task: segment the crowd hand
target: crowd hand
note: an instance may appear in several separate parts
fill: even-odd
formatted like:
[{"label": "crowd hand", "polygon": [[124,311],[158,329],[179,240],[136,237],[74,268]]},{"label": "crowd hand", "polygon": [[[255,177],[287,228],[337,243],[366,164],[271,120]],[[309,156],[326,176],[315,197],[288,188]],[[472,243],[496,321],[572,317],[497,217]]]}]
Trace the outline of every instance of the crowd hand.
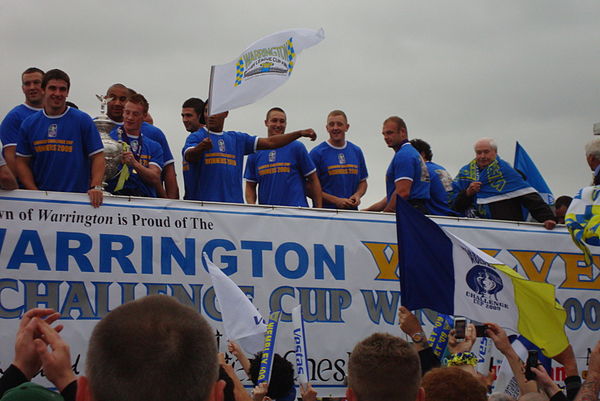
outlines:
[{"label": "crowd hand", "polygon": [[475,326],[471,323],[469,323],[466,328],[465,333],[465,337],[463,341],[458,341],[455,336],[455,331],[456,330],[452,329],[449,334],[448,347],[449,351],[453,354],[468,352],[470,352],[477,338],[476,333]]},{"label": "crowd hand", "polygon": [[102,205],[103,201],[103,193],[100,189],[90,188],[88,191],[88,196],[90,200],[90,205],[91,203],[92,207],[97,208]]},{"label": "crowd hand", "polygon": [[423,332],[422,326],[416,316],[409,310],[405,306],[400,306],[398,310],[399,327],[403,332],[412,337],[415,333]]},{"label": "crowd hand", "polygon": [[357,207],[360,205],[361,201],[359,196],[355,194],[354,194],[349,198],[352,207]]},{"label": "crowd hand", "polygon": [[591,353],[588,366],[588,375],[586,380],[595,379],[600,379],[600,341],[598,341]]},{"label": "crowd hand", "polygon": [[229,340],[228,339],[227,346],[228,352],[232,354],[238,358],[239,360],[239,354],[240,356],[243,352],[240,346],[235,341]]},{"label": "crowd hand", "polygon": [[479,192],[481,188],[481,182],[476,181],[471,183],[470,184],[466,189],[466,193],[468,196],[472,196]]},{"label": "crowd hand", "polygon": [[305,384],[300,384],[300,389],[301,397],[303,401],[316,401],[317,396],[317,392],[313,388],[312,386],[309,382]]},{"label": "crowd hand", "polygon": [[553,220],[547,220],[543,222],[544,227],[548,230],[551,230],[555,228],[556,224],[557,223]]},{"label": "crowd hand", "polygon": [[75,374],[73,373],[69,346],[53,328],[46,322],[39,319],[35,319],[39,332],[41,333],[41,337],[34,340],[35,348],[41,360],[45,375],[56,387],[59,391],[63,391],[64,388],[72,382],[76,380]]},{"label": "crowd hand", "polygon": [[267,382],[263,382],[256,386],[255,386],[252,392],[253,401],[270,401],[271,399],[267,396],[268,390],[268,384]]},{"label": "crowd hand", "polygon": [[313,129],[309,128],[310,129],[306,129],[298,131],[297,131],[300,135],[302,137],[306,137],[310,138],[311,141],[315,141],[317,137],[317,135],[315,131]]},{"label": "crowd hand", "polygon": [[357,205],[351,198],[342,198],[336,197],[335,204],[338,209],[346,209],[351,208]]},{"label": "crowd hand", "polygon": [[556,394],[561,390],[558,386],[550,377],[547,373],[545,369],[539,362],[537,366],[531,367],[531,371],[535,374],[535,379],[534,379],[537,383],[539,388],[543,390],[549,398]]},{"label": "crowd hand", "polygon": [[504,355],[505,355],[512,350],[512,347],[505,331],[498,324],[489,322],[484,324],[487,326],[486,333],[492,340],[499,351]]},{"label": "crowd hand", "polygon": [[493,369],[490,369],[487,375],[483,375],[482,373],[478,372],[477,371],[477,376],[482,384],[487,388],[491,387],[496,379],[497,377]]},{"label": "crowd hand", "polygon": [[[45,319],[46,323],[51,324],[59,318],[60,314],[52,309],[35,308],[26,312],[21,319],[16,337],[15,346],[15,356],[12,364],[20,370],[29,381],[34,377],[40,369],[42,365],[34,343],[34,339],[40,337],[41,333],[37,330],[36,319]],[[53,329],[57,332],[60,332],[64,326],[58,325]]]}]

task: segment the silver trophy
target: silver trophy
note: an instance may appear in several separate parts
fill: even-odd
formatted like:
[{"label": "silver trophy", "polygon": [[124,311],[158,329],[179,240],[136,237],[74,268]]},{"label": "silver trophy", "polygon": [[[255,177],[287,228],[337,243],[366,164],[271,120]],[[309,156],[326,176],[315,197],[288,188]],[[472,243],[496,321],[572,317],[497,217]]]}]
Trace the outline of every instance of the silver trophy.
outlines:
[{"label": "silver trophy", "polygon": [[[100,102],[100,115],[93,120],[100,134],[102,142],[104,146],[104,153],[106,164],[103,186],[106,186],[106,181],[112,179],[118,174],[121,161],[122,149],[122,144],[118,141],[111,138],[110,133],[117,124],[108,117],[106,113],[107,103],[113,99],[100,95],[95,95]],[[119,131],[119,138],[123,134]]]}]

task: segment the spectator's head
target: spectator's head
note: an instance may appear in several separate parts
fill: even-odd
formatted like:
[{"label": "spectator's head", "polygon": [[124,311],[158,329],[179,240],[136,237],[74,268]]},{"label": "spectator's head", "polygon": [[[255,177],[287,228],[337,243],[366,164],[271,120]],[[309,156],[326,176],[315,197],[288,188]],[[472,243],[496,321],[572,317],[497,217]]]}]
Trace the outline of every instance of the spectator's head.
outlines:
[{"label": "spectator's head", "polygon": [[555,214],[557,219],[557,223],[561,224],[565,224],[565,216],[568,209],[572,201],[572,197],[564,195],[555,200]]},{"label": "spectator's head", "polygon": [[419,139],[414,139],[410,141],[411,145],[419,152],[425,161],[431,161],[432,159],[432,153],[431,148],[429,144],[423,140]]},{"label": "spectator's head", "polygon": [[398,150],[402,142],[408,139],[407,132],[407,128],[405,123],[403,119],[397,116],[391,116],[384,121],[382,130],[382,134],[386,143],[388,147]]},{"label": "spectator's head", "polygon": [[476,162],[478,167],[482,168],[486,167],[496,160],[497,154],[497,144],[493,138],[482,138],[475,142],[474,147],[476,158]]},{"label": "spectator's head", "polygon": [[287,119],[285,111],[279,107],[272,107],[267,113],[265,121],[265,125],[267,129],[268,136],[277,135],[285,133],[286,128],[287,124]]},{"label": "spectator's head", "polygon": [[218,380],[217,350],[213,331],[204,318],[196,311],[165,295],[153,295],[123,304],[109,313],[95,326],[89,342],[86,365],[87,378],[81,378],[78,390],[82,392],[84,399],[98,401],[135,401],[164,400],[191,401],[222,401],[225,382]]},{"label": "spectator's head", "polygon": [[30,106],[40,108],[42,104],[44,93],[42,89],[42,81],[45,73],[40,69],[35,67],[29,67],[22,74],[22,90],[25,97],[25,103]]},{"label": "spectator's head", "polygon": [[225,386],[223,392],[224,397],[223,401],[235,401],[234,390],[234,383],[231,377],[227,373],[224,368],[220,366],[219,369],[219,380],[223,380],[225,382]]},{"label": "spectator's head", "polygon": [[329,141],[332,145],[340,147],[345,145],[345,135],[348,130],[350,126],[348,123],[346,114],[341,110],[333,110],[328,114],[327,119],[326,128],[328,132],[330,137]]},{"label": "spectator's head", "polygon": [[117,122],[123,122],[123,113],[125,104],[127,100],[130,95],[130,90],[124,85],[120,83],[116,83],[109,87],[106,93],[106,98],[112,98],[107,104],[107,114],[110,119]]},{"label": "spectator's head", "polygon": [[425,391],[425,401],[487,401],[487,391],[485,387],[474,375],[456,367],[435,368],[424,375],[422,384]]},{"label": "spectator's head", "polygon": [[586,157],[589,167],[593,170],[600,164],[600,138],[595,138],[589,142],[585,145],[585,149]]},{"label": "spectator's head", "polygon": [[348,366],[348,388],[346,394],[348,401],[407,401],[422,400],[424,396],[421,386],[421,371],[419,357],[416,350],[404,340],[386,333],[375,333],[358,343],[354,348],[350,356]]},{"label": "spectator's head", "polygon": [[[290,392],[294,386],[294,369],[292,364],[278,354],[275,354],[274,356],[267,396],[273,399],[278,399],[286,397]],[[261,355],[260,353],[250,360],[250,378],[255,385],[257,384],[260,369]]]},{"label": "spectator's head", "polygon": [[187,132],[195,132],[199,130],[205,124],[204,115],[204,111],[205,103],[201,99],[197,98],[189,98],[183,103],[181,117],[182,115],[182,121],[185,127]]}]

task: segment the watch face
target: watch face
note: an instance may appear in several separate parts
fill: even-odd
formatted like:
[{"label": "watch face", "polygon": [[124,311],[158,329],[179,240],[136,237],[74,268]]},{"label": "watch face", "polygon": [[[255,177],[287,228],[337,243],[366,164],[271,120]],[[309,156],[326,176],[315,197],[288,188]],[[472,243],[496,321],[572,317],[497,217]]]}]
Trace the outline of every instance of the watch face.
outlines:
[{"label": "watch face", "polygon": [[418,343],[423,341],[424,340],[423,333],[417,333],[412,336],[412,338],[413,342]]}]

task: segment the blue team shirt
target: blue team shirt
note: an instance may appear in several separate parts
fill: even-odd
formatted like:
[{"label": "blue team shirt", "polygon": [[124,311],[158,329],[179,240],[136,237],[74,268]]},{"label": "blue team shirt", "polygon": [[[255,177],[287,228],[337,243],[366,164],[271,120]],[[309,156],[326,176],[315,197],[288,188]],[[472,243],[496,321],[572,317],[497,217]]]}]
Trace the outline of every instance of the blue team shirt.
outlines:
[{"label": "blue team shirt", "polygon": [[[195,146],[209,135],[212,143],[212,148],[202,154],[200,160],[196,163],[189,163],[188,174],[184,174],[184,180],[194,178],[195,182],[186,185],[186,199],[208,201],[238,203],[243,203],[242,178],[243,156],[255,152],[258,138],[242,132],[227,131],[219,133],[209,132],[203,128],[188,136],[182,152],[185,160],[185,151]],[[193,191],[188,194],[188,189]]]},{"label": "blue team shirt", "polygon": [[[320,144],[311,150],[310,156],[315,164],[323,192],[342,198],[350,198],[356,191],[360,182],[368,178],[368,173],[362,151],[359,147],[347,141],[343,147],[338,148],[325,141]],[[323,200],[323,208],[336,208],[336,206]]]},{"label": "blue team shirt", "polygon": [[13,108],[5,117],[0,126],[0,139],[4,147],[17,145],[19,130],[22,122],[28,117],[37,112],[41,111],[41,109],[32,108],[32,107],[25,104],[21,104]]},{"label": "blue team shirt", "polygon": [[141,130],[146,138],[149,138],[160,145],[162,149],[163,159],[163,166],[167,166],[175,161],[167,140],[165,135],[162,130],[155,126],[144,121],[142,124]]},{"label": "blue team shirt", "polygon": [[294,141],[286,146],[276,149],[258,151],[248,157],[244,175],[246,180],[258,183],[258,203],[263,204],[289,206],[299,206],[308,207],[304,189],[305,185],[305,177],[313,173],[316,169],[305,147],[302,143]]},{"label": "blue team shirt", "polygon": [[37,112],[24,120],[20,128],[16,152],[18,156],[31,157],[30,165],[36,185],[42,190],[70,192],[87,192],[90,184],[90,166],[89,157],[103,151],[103,146],[97,129],[90,116],[82,111],[69,107],[61,116],[47,116],[44,111]]},{"label": "blue team shirt", "polygon": [[[426,162],[427,167],[430,179],[430,197],[426,202],[426,206],[430,213],[428,214],[446,216],[456,216],[457,214],[449,207],[449,194],[446,189],[442,180],[441,175],[443,174],[441,170],[450,176],[443,167],[431,162]],[[450,187],[451,189],[451,182]]]},{"label": "blue team shirt", "polygon": [[[159,143],[146,136],[145,128],[142,124],[142,131],[140,137],[136,138],[132,136],[124,137],[125,133],[121,134],[121,139],[130,144],[130,149],[137,159],[145,168],[155,164],[161,171],[164,165],[163,160],[163,148]],[[157,197],[156,188],[143,181],[134,169],[129,168],[130,175],[123,185],[122,193],[128,195],[148,197]],[[111,193],[115,193],[115,188],[119,179],[119,174],[108,180],[106,190]],[[111,131],[110,136],[115,140],[120,140],[117,131],[120,127],[116,127]],[[138,140],[138,147],[141,142],[141,149],[135,151],[132,142]],[[118,168],[120,172],[123,165],[121,163]]]},{"label": "blue team shirt", "polygon": [[409,142],[405,142],[395,154],[386,172],[386,185],[387,197],[388,203],[395,191],[395,182],[402,179],[407,179],[412,181],[411,189],[408,199],[429,199],[430,195],[430,191],[429,174],[425,163],[418,152]]}]

